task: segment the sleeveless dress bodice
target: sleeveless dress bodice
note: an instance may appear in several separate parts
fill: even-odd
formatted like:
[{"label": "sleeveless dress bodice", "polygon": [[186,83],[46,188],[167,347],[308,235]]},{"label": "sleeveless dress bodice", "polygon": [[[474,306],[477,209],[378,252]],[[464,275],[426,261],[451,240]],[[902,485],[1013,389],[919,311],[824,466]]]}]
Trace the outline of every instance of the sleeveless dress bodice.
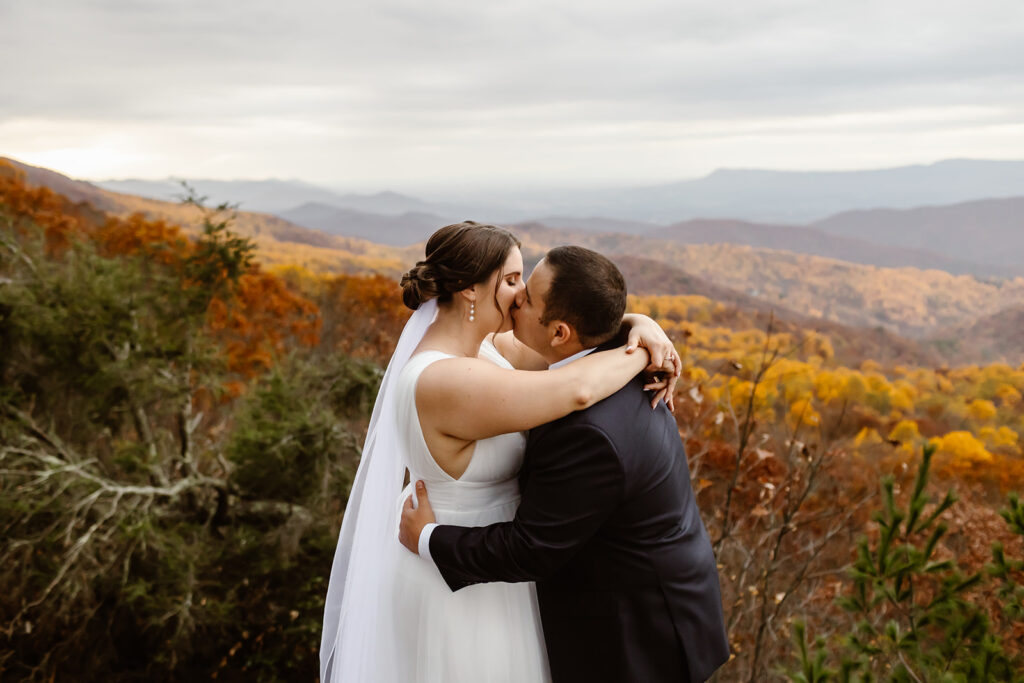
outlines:
[{"label": "sleeveless dress bodice", "polygon": [[[422,480],[426,484],[432,506],[439,523],[464,525],[469,512],[477,525],[511,519],[506,509],[512,505],[512,517],[520,499],[517,476],[521,467],[527,436],[522,432],[508,433],[476,441],[470,463],[461,477],[456,479],[447,474],[435,461],[427,448],[416,408],[415,389],[420,375],[430,364],[453,356],[437,351],[425,351],[413,356],[407,364],[398,382],[396,414],[399,430],[405,435],[410,481]],[[481,356],[507,369],[513,368],[488,341],[481,345]],[[487,518],[492,521],[480,522],[481,515]]]}]

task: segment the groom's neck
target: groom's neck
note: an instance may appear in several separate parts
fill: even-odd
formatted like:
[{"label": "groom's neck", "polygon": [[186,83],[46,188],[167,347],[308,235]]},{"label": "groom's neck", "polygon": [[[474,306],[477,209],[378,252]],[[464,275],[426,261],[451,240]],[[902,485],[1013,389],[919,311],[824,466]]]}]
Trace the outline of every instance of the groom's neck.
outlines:
[{"label": "groom's neck", "polygon": [[577,341],[568,343],[549,348],[549,353],[544,354],[549,365],[551,365],[568,358],[582,351],[586,348]]}]

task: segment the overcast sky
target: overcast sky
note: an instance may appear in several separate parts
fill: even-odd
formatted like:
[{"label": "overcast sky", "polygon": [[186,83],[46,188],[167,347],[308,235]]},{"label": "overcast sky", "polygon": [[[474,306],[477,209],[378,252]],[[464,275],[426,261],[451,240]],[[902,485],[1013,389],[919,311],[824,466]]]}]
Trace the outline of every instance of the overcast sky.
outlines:
[{"label": "overcast sky", "polygon": [[644,184],[698,177],[718,168],[853,169],[924,163],[954,157],[1024,160],[1024,4],[1018,0],[857,0],[750,0],[744,3],[679,0],[413,0],[247,0],[0,0],[0,154],[83,178],[297,178],[342,189],[399,191]]}]

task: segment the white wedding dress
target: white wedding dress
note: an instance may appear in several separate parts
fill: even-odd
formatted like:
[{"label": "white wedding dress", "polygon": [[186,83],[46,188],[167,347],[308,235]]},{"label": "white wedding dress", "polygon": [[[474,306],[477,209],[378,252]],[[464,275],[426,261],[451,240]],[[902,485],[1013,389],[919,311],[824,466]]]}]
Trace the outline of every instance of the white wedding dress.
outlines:
[{"label": "white wedding dress", "polygon": [[[387,601],[392,612],[379,632],[393,629],[398,680],[431,683],[541,683],[550,679],[534,583],[481,583],[452,593],[431,561],[404,551],[396,565],[396,577],[383,583],[393,588],[393,599]],[[450,476],[433,460],[424,440],[415,403],[415,388],[421,372],[432,363],[452,356],[436,351],[425,351],[411,357],[395,383],[395,414],[399,437],[404,440],[411,482],[423,479],[438,523],[465,526],[483,526],[513,519],[520,500],[517,475],[526,449],[524,433],[505,434],[477,441],[471,462],[459,480]],[[488,341],[483,343],[480,356],[509,369],[510,365]],[[411,494],[411,483],[400,497],[399,505]]]}]

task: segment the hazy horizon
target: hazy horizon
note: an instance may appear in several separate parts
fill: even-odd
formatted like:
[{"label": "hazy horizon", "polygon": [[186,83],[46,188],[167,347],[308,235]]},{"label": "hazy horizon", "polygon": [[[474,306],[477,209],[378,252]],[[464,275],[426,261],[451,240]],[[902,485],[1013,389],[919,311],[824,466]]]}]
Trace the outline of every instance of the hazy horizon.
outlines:
[{"label": "hazy horizon", "polygon": [[[597,184],[573,183],[570,178],[562,185],[549,183],[534,185],[526,184],[493,189],[497,195],[504,191],[513,192],[540,192],[561,189],[593,190],[654,187],[703,179],[720,172],[823,173],[848,173],[864,171],[883,171],[903,168],[926,167],[947,162],[969,161],[1024,162],[1024,155],[1020,158],[994,159],[970,158],[944,158],[927,162],[902,164],[893,166],[866,166],[862,168],[807,168],[727,167],[715,168],[706,173],[685,177],[679,177],[636,183],[610,181]],[[399,194],[410,194],[416,190],[407,191],[394,187],[368,187],[357,191],[347,186],[325,184],[301,177],[262,176],[246,177],[188,177],[169,175],[137,176],[78,177],[74,179],[96,183],[138,181],[147,182],[178,182],[182,180],[201,182],[276,182],[305,184],[339,192],[350,192],[364,194],[381,194],[392,192]],[[439,185],[423,184],[422,190],[459,194],[452,187],[453,183]],[[32,165],[38,165],[23,159],[15,160]],[[63,173],[58,167],[49,169]],[[5,156],[0,149],[0,156]]]}]

